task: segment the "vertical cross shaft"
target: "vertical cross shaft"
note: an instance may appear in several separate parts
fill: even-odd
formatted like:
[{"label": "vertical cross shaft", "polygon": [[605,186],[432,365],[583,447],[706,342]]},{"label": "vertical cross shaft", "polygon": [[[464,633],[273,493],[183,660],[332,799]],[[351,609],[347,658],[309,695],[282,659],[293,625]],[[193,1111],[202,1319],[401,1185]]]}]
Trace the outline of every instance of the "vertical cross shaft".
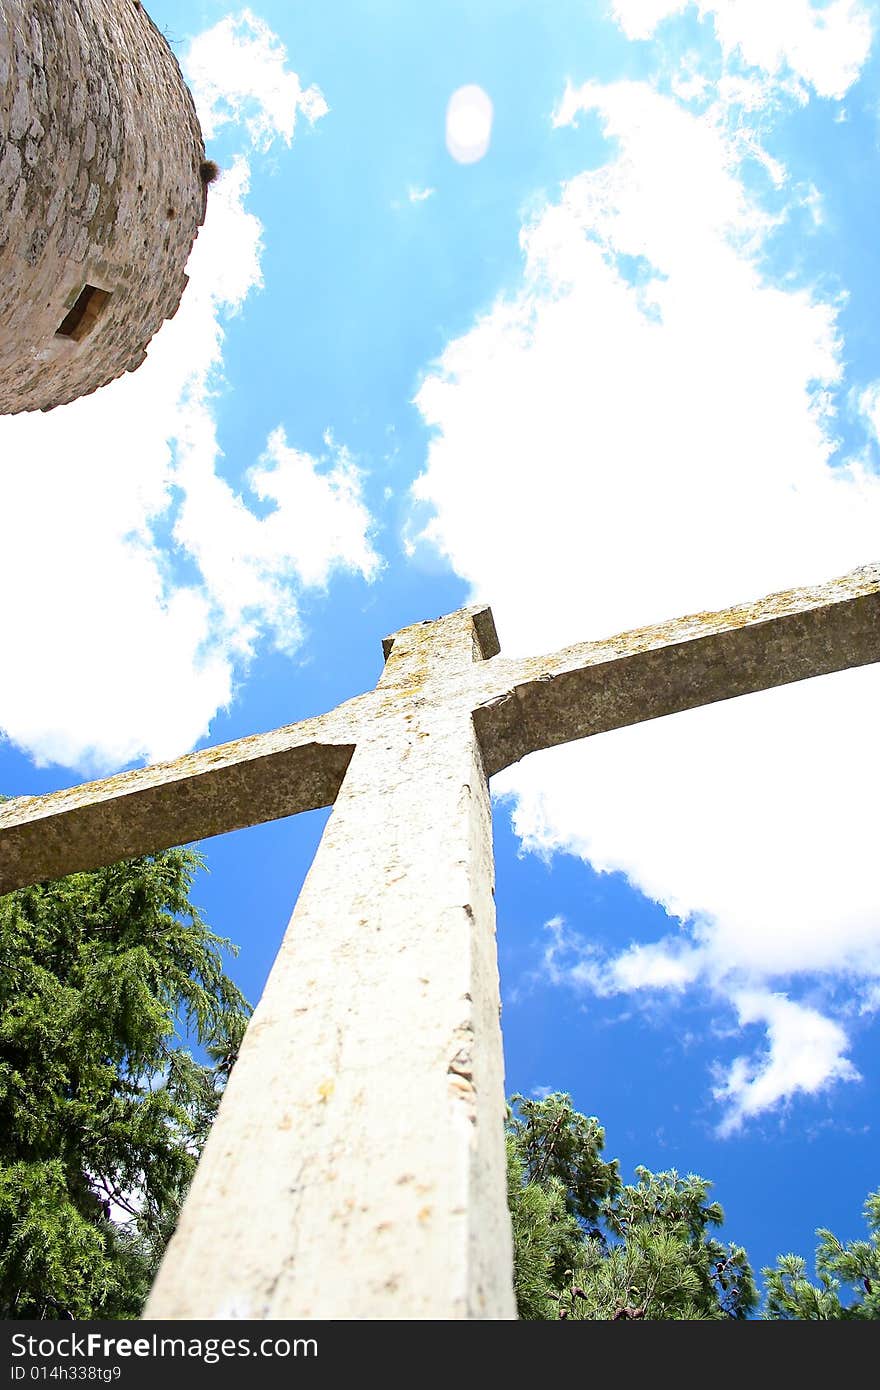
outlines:
[{"label": "vertical cross shaft", "polygon": [[361,737],[233,1074],[146,1310],[147,1318],[514,1318],[503,1142],[504,1098],[488,787],[468,700],[455,697],[456,674],[493,650],[482,616],[461,612],[396,634],[378,690],[377,713]]}]

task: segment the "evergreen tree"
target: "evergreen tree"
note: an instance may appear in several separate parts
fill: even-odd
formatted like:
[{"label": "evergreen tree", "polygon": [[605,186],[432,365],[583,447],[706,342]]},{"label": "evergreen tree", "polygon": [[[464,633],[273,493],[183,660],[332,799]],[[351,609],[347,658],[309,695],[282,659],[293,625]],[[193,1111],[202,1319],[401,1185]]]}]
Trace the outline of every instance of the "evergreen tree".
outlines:
[{"label": "evergreen tree", "polygon": [[537,1102],[514,1096],[508,1126],[510,1204],[515,1244],[515,1285],[521,1318],[620,1319],[717,1319],[746,1317],[758,1300],[746,1253],[740,1247],[723,1245],[708,1231],[724,1221],[721,1206],[708,1200],[709,1183],[693,1174],[683,1178],[673,1171],[655,1174],[639,1167],[636,1185],[622,1186],[616,1161],[602,1161],[605,1134],[595,1118],[588,1119],[574,1111],[569,1096],[557,1093]]},{"label": "evergreen tree", "polygon": [[[248,1012],[246,1001],[222,970],[222,950],[235,948],[209,931],[188,895],[201,858],[191,850],[177,849],[16,891],[0,899],[0,1318],[137,1317],[177,1215],[241,1039]],[[197,1063],[182,1042],[190,1037],[206,1049],[209,1064]]]},{"label": "evergreen tree", "polygon": [[[828,1229],[821,1228],[816,1231],[819,1241],[815,1260],[818,1285],[807,1279],[804,1259],[792,1254],[779,1256],[775,1267],[762,1270],[768,1287],[764,1317],[770,1320],[875,1320],[880,1318],[880,1189],[868,1195],[864,1207],[869,1239],[842,1244]],[[853,1290],[852,1302],[843,1303],[841,1288]]]},{"label": "evergreen tree", "polygon": [[601,1239],[598,1226],[603,1203],[620,1190],[618,1163],[602,1161],[605,1135],[597,1120],[576,1113],[567,1094],[556,1093],[539,1102],[514,1095],[508,1118],[508,1197],[514,1237],[514,1282],[520,1318],[533,1320],[557,1317],[560,1297],[570,1272],[580,1262],[585,1239]]},{"label": "evergreen tree", "polygon": [[711,1184],[694,1174],[682,1177],[674,1170],[656,1173],[638,1166],[636,1184],[622,1187],[614,1200],[606,1203],[603,1215],[607,1238],[603,1247],[594,1241],[585,1243],[580,1264],[575,1267],[560,1306],[570,1317],[591,1319],[712,1320],[745,1318],[758,1302],[752,1271],[743,1248],[720,1243],[709,1231],[723,1224],[723,1211],[718,1203],[707,1200]]},{"label": "evergreen tree", "polygon": [[566,1210],[580,1222],[585,1231],[596,1233],[605,1204],[621,1190],[618,1161],[605,1162],[601,1157],[605,1142],[605,1132],[595,1117],[587,1117],[575,1111],[568,1094],[554,1093],[541,1100],[533,1100],[514,1094],[508,1122],[508,1132],[522,1167],[524,1183],[546,1186],[555,1181],[564,1193]]}]

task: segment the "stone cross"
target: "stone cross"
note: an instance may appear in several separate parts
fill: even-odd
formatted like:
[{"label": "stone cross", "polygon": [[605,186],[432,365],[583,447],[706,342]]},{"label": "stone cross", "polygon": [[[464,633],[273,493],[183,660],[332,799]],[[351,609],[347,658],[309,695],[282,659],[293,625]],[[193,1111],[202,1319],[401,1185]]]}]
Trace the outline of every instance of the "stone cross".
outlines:
[{"label": "stone cross", "polygon": [[715,614],[700,614],[537,658],[502,659],[490,610],[477,606],[403,629],[384,642],[386,665],[376,687],[320,717],[73,789],[0,806],[0,891],[314,808],[335,805],[261,1000],[253,1017],[147,1307],[146,1318],[434,1319],[515,1317],[503,1139],[504,1093],[494,913],[489,778],[529,752],[738,695],[880,660],[880,566],[870,566],[816,588],[786,592]]}]

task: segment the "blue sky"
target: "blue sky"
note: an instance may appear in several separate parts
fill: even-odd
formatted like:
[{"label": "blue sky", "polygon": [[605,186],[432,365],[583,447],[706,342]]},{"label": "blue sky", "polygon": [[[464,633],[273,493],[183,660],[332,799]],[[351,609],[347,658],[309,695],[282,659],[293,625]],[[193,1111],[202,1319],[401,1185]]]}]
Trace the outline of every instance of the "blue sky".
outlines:
[{"label": "blue sky", "polygon": [[[9,572],[28,577],[0,617],[7,666],[0,676],[0,789],[38,793],[319,713],[376,682],[384,634],[476,599],[491,603],[505,654],[535,652],[833,576],[880,558],[880,300],[877,6],[857,0],[608,0],[294,4],[262,0],[246,11],[215,0],[152,0],[196,97],[210,154],[221,166],[181,307],[137,373],[61,411],[0,421],[0,541]],[[816,1225],[858,1236],[863,1198],[879,1185],[880,886],[876,845],[878,667],[872,667],[658,721],[534,757],[494,780],[498,924],[508,1091],[563,1089],[606,1126],[609,1157],[706,1175],[757,1269],[788,1250],[812,1259]],[[257,999],[327,815],[314,813],[204,843],[210,871],[195,889],[213,927],[242,945],[233,975]]]}]

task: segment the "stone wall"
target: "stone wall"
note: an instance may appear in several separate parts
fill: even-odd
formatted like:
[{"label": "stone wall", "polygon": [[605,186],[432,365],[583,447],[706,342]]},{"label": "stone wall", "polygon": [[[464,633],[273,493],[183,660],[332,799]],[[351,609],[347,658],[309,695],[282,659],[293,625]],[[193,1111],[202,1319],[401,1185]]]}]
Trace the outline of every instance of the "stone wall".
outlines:
[{"label": "stone wall", "polygon": [[204,146],[192,99],[170,47],[138,0],[0,0],[0,413],[52,408],[88,393],[141,364],[151,337],[177,309],[186,281],[185,264],[205,211]]}]

